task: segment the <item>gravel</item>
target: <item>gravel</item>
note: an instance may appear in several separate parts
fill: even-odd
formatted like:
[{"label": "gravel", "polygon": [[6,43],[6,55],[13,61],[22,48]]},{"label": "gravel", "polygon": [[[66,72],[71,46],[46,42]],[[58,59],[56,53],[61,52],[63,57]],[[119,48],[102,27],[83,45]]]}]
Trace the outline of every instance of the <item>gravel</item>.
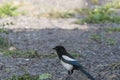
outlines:
[{"label": "gravel", "polygon": [[[115,66],[109,66],[112,64],[120,61],[120,32],[115,32],[109,33],[105,31],[105,28],[110,27],[120,27],[120,24],[111,23],[103,24],[88,24],[80,25],[72,23],[76,20],[75,18],[65,19],[52,19],[43,17],[39,18],[32,17],[28,16],[21,16],[17,17],[12,17],[1,19],[0,20],[0,27],[3,27],[8,29],[9,30],[9,34],[0,34],[4,37],[7,38],[10,43],[16,48],[19,50],[24,50],[22,51],[29,50],[35,50],[39,52],[39,54],[50,54],[54,52],[52,48],[57,45],[63,45],[70,53],[74,53],[82,55],[82,57],[76,57],[85,68],[88,71],[97,79],[95,80],[119,80],[120,78],[120,71],[119,66],[118,64],[117,68],[112,68]],[[84,75],[79,71],[75,71],[73,75],[72,76],[68,76],[66,71],[61,65],[57,57],[53,58],[48,58],[50,57],[40,59],[38,58],[18,58],[8,57],[1,55],[0,56],[0,80],[4,80],[9,77],[10,77],[15,74],[16,75],[22,75],[27,72],[31,74],[32,75],[39,75],[44,73],[48,73],[52,74],[52,77],[48,80],[76,80],[80,79],[83,80],[87,80],[86,76]],[[100,43],[96,41],[91,39],[91,35],[95,35],[93,34],[99,35],[101,36]],[[116,43],[113,45],[108,44],[107,41],[109,38],[114,39]],[[10,23],[10,22],[14,23],[11,25],[7,25],[3,26],[2,24]],[[43,2],[45,1],[41,0],[39,0]],[[35,4],[38,2],[34,3],[34,1],[32,2]]]}]

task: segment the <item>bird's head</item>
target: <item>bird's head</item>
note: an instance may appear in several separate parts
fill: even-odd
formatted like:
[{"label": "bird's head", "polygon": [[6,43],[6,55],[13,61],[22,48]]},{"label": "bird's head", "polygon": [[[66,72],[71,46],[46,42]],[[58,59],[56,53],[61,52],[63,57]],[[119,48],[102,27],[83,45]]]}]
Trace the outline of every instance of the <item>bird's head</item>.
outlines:
[{"label": "bird's head", "polygon": [[53,49],[57,51],[57,53],[65,52],[66,51],[64,47],[60,45],[53,48]]},{"label": "bird's head", "polygon": [[64,55],[68,54],[66,50],[63,46],[60,45],[55,47],[52,49],[56,50],[57,53],[59,58],[61,59],[62,55]]},{"label": "bird's head", "polygon": [[60,50],[65,50],[65,48],[63,46],[59,45],[60,46],[55,46],[53,49],[57,51]]}]

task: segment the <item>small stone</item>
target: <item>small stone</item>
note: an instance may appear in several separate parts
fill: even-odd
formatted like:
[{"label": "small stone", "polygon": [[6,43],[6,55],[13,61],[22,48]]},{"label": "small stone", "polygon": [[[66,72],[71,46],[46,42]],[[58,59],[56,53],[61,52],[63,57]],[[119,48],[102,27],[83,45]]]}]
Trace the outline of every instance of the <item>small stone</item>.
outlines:
[{"label": "small stone", "polygon": [[61,42],[65,42],[65,40],[61,40],[63,39],[59,40]]},{"label": "small stone", "polygon": [[16,47],[12,46],[8,49],[11,51],[17,50]]},{"label": "small stone", "polygon": [[24,60],[29,61],[31,59],[26,59]]}]

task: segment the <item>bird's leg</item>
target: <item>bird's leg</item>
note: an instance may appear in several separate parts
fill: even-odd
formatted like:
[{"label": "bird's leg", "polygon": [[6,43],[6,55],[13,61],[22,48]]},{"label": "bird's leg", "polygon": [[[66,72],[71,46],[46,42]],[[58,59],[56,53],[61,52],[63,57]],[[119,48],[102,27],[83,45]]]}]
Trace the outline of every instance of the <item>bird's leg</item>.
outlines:
[{"label": "bird's leg", "polygon": [[68,71],[68,74],[66,78],[65,76],[65,80],[69,80],[71,77],[72,72],[73,74],[73,70],[69,70],[71,71]]},{"label": "bird's leg", "polygon": [[69,73],[67,74],[71,75],[73,72],[73,70],[67,72]]},{"label": "bird's leg", "polygon": [[71,71],[68,71],[68,74],[71,75]]},{"label": "bird's leg", "polygon": [[64,78],[63,80],[66,79],[64,80],[68,80],[71,75],[71,71],[68,71],[68,73]]}]

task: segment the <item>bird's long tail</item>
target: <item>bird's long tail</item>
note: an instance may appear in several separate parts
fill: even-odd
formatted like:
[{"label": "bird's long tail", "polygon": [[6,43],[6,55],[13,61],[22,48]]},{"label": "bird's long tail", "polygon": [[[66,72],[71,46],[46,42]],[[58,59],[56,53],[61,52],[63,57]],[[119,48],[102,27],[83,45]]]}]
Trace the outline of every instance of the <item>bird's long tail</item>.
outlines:
[{"label": "bird's long tail", "polygon": [[90,74],[82,68],[79,68],[80,71],[86,75],[89,79],[94,80],[96,79]]}]

